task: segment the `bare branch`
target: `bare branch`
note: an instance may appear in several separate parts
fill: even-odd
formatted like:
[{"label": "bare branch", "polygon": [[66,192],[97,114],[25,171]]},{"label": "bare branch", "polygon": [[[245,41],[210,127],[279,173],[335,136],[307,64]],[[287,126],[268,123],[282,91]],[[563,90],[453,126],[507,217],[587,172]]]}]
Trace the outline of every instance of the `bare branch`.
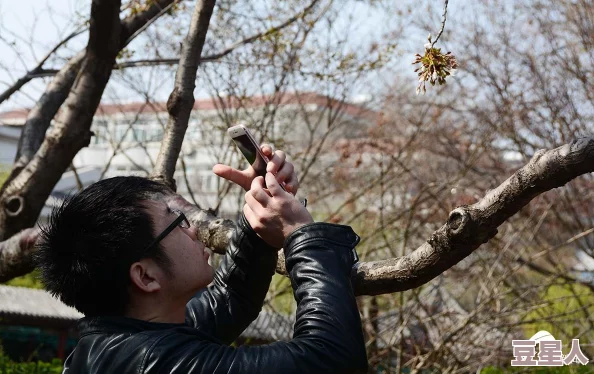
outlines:
[{"label": "bare branch", "polygon": [[[2,193],[9,184],[23,169],[30,161],[38,150],[42,143],[46,132],[52,120],[66,99],[83,62],[86,53],[82,50],[74,57],[59,71],[41,70],[34,77],[57,75],[28,115],[19,143],[15,160],[15,164],[0,193]],[[143,30],[163,14],[168,8],[178,0],[160,0],[154,2],[144,11],[128,17],[121,22],[122,31],[121,40],[121,49],[137,35],[139,30]]]},{"label": "bare branch", "polygon": [[47,197],[78,151],[89,143],[91,135],[90,128],[93,117],[110,76],[115,59],[120,49],[121,27],[119,16],[120,1],[97,0],[92,3],[89,39],[84,60],[66,101],[65,109],[61,112],[51,133],[46,136],[43,143],[31,161],[5,188],[2,195],[2,209],[0,216],[1,238],[7,238],[24,228],[33,226]]},{"label": "bare branch", "polygon": [[[581,138],[574,142],[549,151],[539,151],[530,162],[475,204],[457,208],[451,212],[448,222],[431,236],[425,244],[406,256],[372,262],[361,262],[354,268],[352,281],[357,295],[376,295],[403,291],[421,286],[450,268],[466,257],[496,234],[498,226],[515,214],[537,196],[554,188],[560,187],[578,176],[594,171],[594,138]],[[210,211],[200,209],[175,193],[167,197],[168,204],[182,210],[197,229],[197,236],[207,247],[220,254],[225,253],[229,239],[236,226],[232,221],[216,217]],[[30,260],[30,250],[18,243],[23,234],[19,233],[5,242],[0,243],[0,264],[3,264],[2,257],[10,255],[13,259],[10,266],[16,269],[26,269]],[[276,271],[286,275],[284,264],[284,257],[280,256]],[[0,267],[0,279],[11,279],[4,272],[4,267]],[[18,251],[24,251],[20,256],[11,256]]]},{"label": "bare branch", "polygon": [[[265,31],[259,32],[234,43],[219,52],[212,54],[199,57],[199,63],[210,62],[216,61],[229,54],[239,47],[250,44],[261,38],[279,31],[290,25],[310,12],[319,0],[314,0],[302,11],[298,13],[286,21]],[[180,57],[172,58],[144,59],[127,61],[116,64],[113,68],[119,70],[129,68],[155,66],[169,66],[179,64]],[[52,76],[56,74],[57,70],[40,70],[34,74],[32,78]]]},{"label": "bare branch", "polygon": [[151,176],[154,179],[160,180],[175,190],[175,183],[173,179],[176,164],[188,124],[191,111],[194,104],[194,93],[196,76],[200,58],[216,0],[200,0],[196,5],[191,21],[190,28],[182,47],[180,61],[176,75],[175,85],[167,103],[169,118],[157,160]]},{"label": "bare branch", "polygon": [[470,206],[462,206],[452,211],[446,224],[432,234],[428,241],[413,252],[402,257],[372,262],[361,263],[354,272],[353,284],[357,295],[368,294],[375,295],[412,289],[426,283],[453,266],[469,255],[482,244],[494,237],[499,226],[541,193],[562,186],[571,180],[583,174],[594,172],[594,137],[579,139],[571,143],[549,151],[542,150],[536,153],[529,163],[520,169],[498,187],[490,192],[478,202]]},{"label": "bare branch", "polygon": [[216,60],[221,58],[227,55],[237,48],[237,47],[252,43],[257,40],[261,38],[275,33],[290,25],[310,12],[319,0],[313,0],[304,10],[298,13],[286,21],[277,26],[271,28],[267,30],[253,35],[249,37],[237,42],[226,48],[222,51],[218,53],[205,57],[211,60]]},{"label": "bare branch", "polygon": [[[13,94],[19,90],[27,83],[34,78],[42,76],[48,76],[42,74],[47,74],[48,71],[44,70],[43,66],[48,59],[61,47],[73,38],[87,31],[87,27],[82,29],[74,32],[69,35],[48,52],[35,67],[29,71],[22,77],[17,80],[13,85],[0,94],[0,104],[9,98]],[[56,71],[54,74],[58,72]]]},{"label": "bare branch", "polygon": [[[167,12],[174,5],[183,0],[162,0],[156,2],[150,7],[144,11],[133,16],[129,17],[122,21],[123,30],[121,35],[124,39],[122,48],[128,44],[139,34],[156,21],[159,17]],[[73,38],[87,31],[87,27],[73,32],[61,41],[44,56],[36,66],[16,81],[15,83],[0,94],[0,104],[6,100],[13,94],[22,88],[26,83],[35,78],[53,76],[64,70],[46,69],[42,69],[46,61],[60,48]]]},{"label": "bare branch", "polygon": [[22,231],[8,239],[0,243],[0,283],[4,282],[21,275],[29,273],[34,269],[33,258],[34,245],[37,239],[39,232],[39,228],[29,228]]},{"label": "bare branch", "polygon": [[52,120],[67,97],[82,64],[85,56],[85,52],[79,52],[76,56],[71,59],[59,72],[49,85],[44,93],[40,98],[28,115],[20,138],[14,165],[12,173],[17,173],[24,168],[33,157],[41,145],[45,137],[45,133]]},{"label": "bare branch", "polygon": [[432,42],[431,47],[433,47],[437,41],[438,41],[442,34],[444,30],[447,17],[447,9],[449,0],[445,0],[443,13],[442,16],[442,20],[441,27],[434,41]]},{"label": "bare branch", "polygon": [[176,4],[184,0],[156,0],[158,1],[153,1],[149,7],[141,12],[128,17],[122,21],[122,43],[121,48],[123,48],[127,45],[137,36],[173,7]]},{"label": "bare branch", "polygon": [[184,212],[189,221],[197,228],[197,236],[205,245],[216,253],[220,254],[224,254],[231,236],[236,227],[235,223],[231,220],[218,218],[209,210],[205,210],[201,209],[187,201],[181,195],[173,194],[166,197],[166,201],[168,205]]}]

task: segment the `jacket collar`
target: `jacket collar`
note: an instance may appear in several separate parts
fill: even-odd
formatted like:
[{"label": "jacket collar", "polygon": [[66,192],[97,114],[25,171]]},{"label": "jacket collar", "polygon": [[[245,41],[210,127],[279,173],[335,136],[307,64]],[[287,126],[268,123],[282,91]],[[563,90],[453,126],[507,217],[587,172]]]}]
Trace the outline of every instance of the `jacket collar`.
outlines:
[{"label": "jacket collar", "polygon": [[164,323],[152,322],[130,318],[117,316],[102,316],[100,317],[85,317],[78,321],[78,329],[81,336],[96,333],[132,333],[144,331],[152,331],[170,329],[180,327],[188,327],[184,323]]}]

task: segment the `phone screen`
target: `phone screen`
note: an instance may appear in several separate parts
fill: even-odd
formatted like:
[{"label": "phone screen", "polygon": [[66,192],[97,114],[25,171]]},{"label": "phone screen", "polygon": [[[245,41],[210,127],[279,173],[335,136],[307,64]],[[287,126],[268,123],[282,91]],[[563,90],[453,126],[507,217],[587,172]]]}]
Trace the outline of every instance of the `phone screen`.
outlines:
[{"label": "phone screen", "polygon": [[258,152],[254,145],[246,134],[232,138],[244,156],[248,161],[256,172],[258,176],[266,176],[266,162]]}]

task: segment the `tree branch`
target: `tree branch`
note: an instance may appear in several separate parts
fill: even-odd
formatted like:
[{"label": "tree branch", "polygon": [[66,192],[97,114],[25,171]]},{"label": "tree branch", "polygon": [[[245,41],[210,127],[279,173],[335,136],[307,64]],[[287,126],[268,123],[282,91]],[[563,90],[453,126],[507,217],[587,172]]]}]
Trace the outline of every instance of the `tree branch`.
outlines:
[{"label": "tree branch", "polygon": [[[45,76],[57,74],[28,116],[20,138],[14,165],[3,187],[0,191],[0,196],[14,178],[18,175],[31,160],[43,142],[47,130],[52,120],[66,99],[83,62],[86,53],[82,50],[66,64],[60,71],[41,70],[35,76]],[[120,49],[124,48],[133,38],[162,15],[173,5],[182,0],[159,0],[152,3],[150,7],[121,21],[121,42]]]},{"label": "tree branch", "polygon": [[249,37],[237,42],[226,48],[218,53],[205,57],[205,59],[216,60],[221,58],[229,54],[235,49],[240,46],[252,43],[257,40],[261,38],[275,33],[290,25],[310,12],[319,0],[313,0],[304,10],[298,13],[284,22],[263,32],[257,33]]},{"label": "tree branch", "polygon": [[437,41],[438,41],[442,34],[444,30],[447,17],[447,9],[449,0],[445,0],[444,3],[444,7],[442,17],[442,21],[440,29],[435,39],[431,44],[431,47],[433,47]]},{"label": "tree branch", "polygon": [[61,41],[41,59],[37,66],[30,70],[25,75],[20,78],[10,87],[0,94],[0,104],[9,98],[13,94],[19,90],[27,83],[32,79],[44,75],[40,75],[47,72],[47,71],[42,68],[45,63],[51,56],[54,53],[61,47],[73,38],[81,34],[87,30],[87,27],[82,29],[74,32],[69,35]]},{"label": "tree branch", "polygon": [[[219,52],[212,54],[199,57],[199,63],[210,62],[216,61],[232,52],[239,47],[249,44],[265,36],[270,35],[281,30],[290,25],[310,12],[319,0],[314,0],[302,11],[284,22],[265,31],[260,32],[236,42]],[[115,65],[114,69],[121,69],[139,67],[171,65],[175,65],[179,63],[181,57],[176,57],[174,58],[146,59],[127,61]],[[43,72],[38,76],[48,76],[43,74],[51,75],[52,71],[48,70]]]},{"label": "tree branch", "polygon": [[121,48],[123,48],[127,45],[137,36],[163,15],[175,5],[183,1],[184,0],[156,0],[158,1],[153,1],[149,7],[141,12],[128,17],[122,21],[122,32],[121,37],[122,41]]},{"label": "tree branch", "polygon": [[120,1],[102,0],[93,0],[91,8],[89,39],[84,60],[66,101],[65,107],[56,120],[55,128],[45,138],[41,146],[31,161],[5,188],[2,195],[2,211],[0,211],[0,239],[9,237],[24,228],[33,226],[49,194],[78,151],[89,143],[91,134],[90,129],[93,117],[110,76],[115,59],[120,49],[121,27],[119,16]]},{"label": "tree branch", "polygon": [[175,190],[174,171],[188,124],[190,115],[195,101],[193,92],[195,88],[195,83],[199,61],[215,4],[215,0],[201,0],[196,3],[188,34],[182,46],[181,56],[176,76],[174,88],[167,102],[169,117],[164,136],[154,169],[151,175],[151,179],[160,180]]},{"label": "tree branch", "polygon": [[[41,145],[45,136],[46,131],[57,112],[66,99],[79,71],[84,59],[85,55],[84,51],[81,51],[66,64],[59,72],[49,85],[44,93],[29,113],[20,138],[14,165],[12,173],[19,173],[29,162],[33,157]],[[12,176],[8,178],[9,181],[13,179]]]},{"label": "tree branch", "polygon": [[34,270],[33,258],[34,246],[39,234],[39,228],[28,228],[14,235],[7,240],[0,242],[0,283],[2,283],[19,276],[29,273]]},{"label": "tree branch", "polygon": [[[167,103],[169,118],[164,137],[154,170],[151,176],[152,178],[163,182],[175,189],[175,184],[173,176],[194,101],[193,91],[195,87],[196,72],[198,65],[202,62],[220,59],[230,53],[239,46],[249,44],[262,37],[275,33],[291,24],[311,11],[319,0],[313,0],[304,10],[277,26],[265,31],[257,33],[233,44],[219,53],[201,58],[201,53],[208,28],[208,24],[214,5],[214,1],[205,1],[197,3],[190,30],[183,46],[176,77],[176,83]],[[166,64],[173,63],[173,59],[162,59],[161,62]],[[152,63],[146,60],[133,63],[140,65]],[[202,16],[204,21],[199,20]]]},{"label": "tree branch", "polygon": [[[122,38],[124,39],[123,46],[125,46],[139,34],[165,13],[174,5],[183,0],[162,0],[154,3],[144,11],[129,17],[122,21]],[[16,81],[15,83],[0,94],[0,104],[6,100],[13,94],[22,88],[26,83],[35,78],[53,76],[64,70],[47,69],[43,69],[43,65],[56,51],[70,40],[88,30],[86,27],[72,33],[61,41],[44,56],[36,66]]]},{"label": "tree branch", "polygon": [[353,271],[353,285],[357,294],[375,295],[412,289],[426,283],[456,264],[469,255],[482,244],[494,237],[499,226],[540,194],[554,188],[560,187],[576,177],[594,171],[594,137],[583,138],[549,151],[542,150],[536,153],[529,163],[520,169],[498,187],[490,192],[474,205],[458,207],[451,212],[447,223],[431,235],[427,242],[406,256],[380,261],[362,263]]},{"label": "tree branch", "polygon": [[[594,171],[594,137],[581,139],[552,150],[537,152],[529,163],[520,169],[498,187],[488,192],[486,196],[473,205],[458,207],[451,212],[447,223],[441,228],[433,233],[426,243],[408,255],[401,257],[372,262],[362,262],[353,268],[352,281],[356,295],[377,295],[407,290],[421,286],[450,268],[472,253],[476,249],[495,235],[499,226],[525,206],[535,197],[554,188],[560,187],[581,175]],[[229,239],[236,226],[232,221],[216,217],[210,212],[198,208],[179,195],[173,194],[166,198],[169,204],[183,211],[196,228],[198,237],[209,248],[220,254],[225,253]],[[13,272],[9,278],[4,272],[6,268],[29,269],[26,265],[30,259],[30,245],[22,246],[22,232],[0,244],[0,282],[25,273]],[[277,266],[277,272],[286,275],[283,256]],[[10,265],[4,265],[4,257],[14,259]],[[19,264],[15,261],[20,261],[25,264]],[[17,255],[18,250],[23,252]]]}]

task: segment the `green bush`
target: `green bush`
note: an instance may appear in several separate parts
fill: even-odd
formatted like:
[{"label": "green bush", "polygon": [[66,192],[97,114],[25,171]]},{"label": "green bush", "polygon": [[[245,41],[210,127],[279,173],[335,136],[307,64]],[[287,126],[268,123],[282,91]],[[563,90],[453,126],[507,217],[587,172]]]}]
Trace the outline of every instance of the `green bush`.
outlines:
[{"label": "green bush", "polygon": [[[579,284],[555,284],[546,288],[541,296],[541,305],[528,313],[525,317],[525,321],[539,321],[524,324],[524,331],[527,339],[540,330],[545,330],[549,332],[557,339],[562,340],[565,346],[564,353],[569,349],[567,345],[571,343],[571,339],[578,337],[583,342],[590,342],[594,340],[594,331],[587,329],[589,318],[594,312],[594,294],[590,288]],[[587,357],[594,357],[594,350],[586,345],[581,345],[582,350]]]},{"label": "green bush", "polygon": [[61,360],[57,359],[52,360],[52,362],[48,363],[39,361],[37,362],[26,362],[20,363],[14,362],[7,356],[4,353],[0,345],[0,374],[61,374],[63,367]]}]

